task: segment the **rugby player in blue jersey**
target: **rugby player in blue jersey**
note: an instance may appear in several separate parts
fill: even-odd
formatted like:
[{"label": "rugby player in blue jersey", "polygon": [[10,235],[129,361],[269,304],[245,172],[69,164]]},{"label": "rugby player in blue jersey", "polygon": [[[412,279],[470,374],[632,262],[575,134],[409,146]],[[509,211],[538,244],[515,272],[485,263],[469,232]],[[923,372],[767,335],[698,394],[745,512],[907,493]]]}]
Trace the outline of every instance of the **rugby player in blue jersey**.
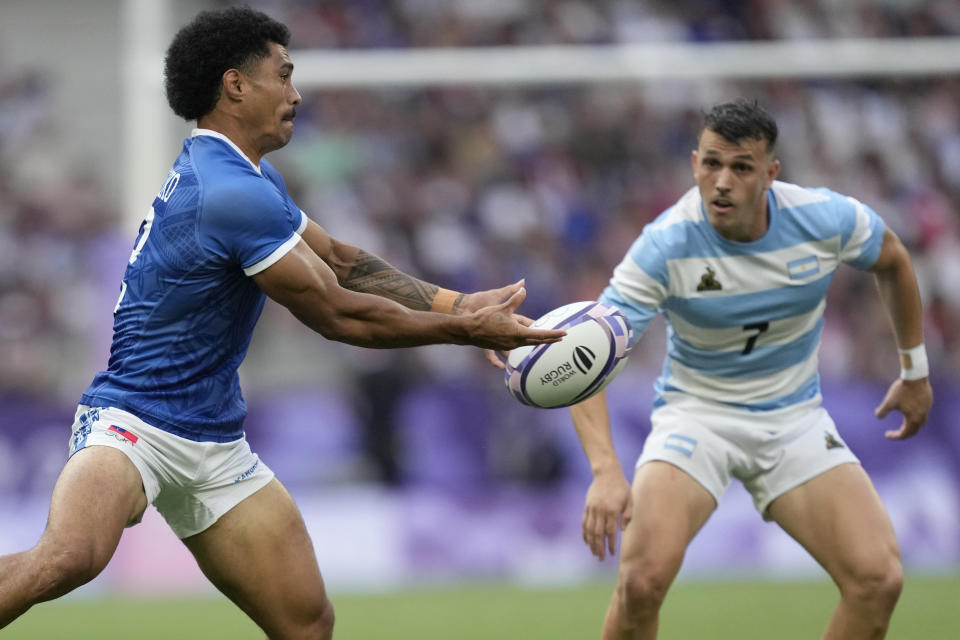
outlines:
[{"label": "rugby player in blue jersey", "polygon": [[870,208],[855,200],[824,189],[808,189],[775,180],[780,167],[774,153],[778,129],[773,119],[755,102],[741,100],[716,106],[706,115],[691,162],[696,186],[645,228],[621,262],[600,299],[625,311],[638,336],[658,312],[666,315],[668,347],[663,370],[656,383],[652,428],[639,458],[631,489],[615,455],[603,393],[571,408],[572,418],[593,472],[583,517],[583,538],[598,559],[615,552],[618,527],[623,531],[617,584],[602,627],[604,640],[656,638],[660,606],[681,565],[687,546],[708,519],[733,477],[742,481],[764,518],[775,521],[821,564],[839,587],[840,599],[822,638],[851,640],[883,637],[902,586],[902,569],[892,524],[871,482],[822,406],[817,361],[826,291],[835,269],[842,263],[873,272],[900,351],[902,371],[875,412],[879,418],[896,409],[904,415],[900,428],[885,435],[893,440],[911,437],[922,426],[933,402],[923,341],[921,301],[908,251]]},{"label": "rugby player in blue jersey", "polygon": [[201,14],[176,34],[164,60],[167,96],[174,112],[197,125],[152,203],[130,256],[115,311],[114,334],[108,368],[98,374],[81,398],[70,444],[70,456],[54,488],[46,530],[34,549],[0,558],[0,628],[37,603],[61,596],[98,575],[113,554],[124,528],[138,522],[152,502],[195,557],[204,574],[274,639],[323,639],[332,637],[334,615],[302,517],[289,494],[244,440],[243,425],[246,409],[236,375],[267,295],[285,306],[305,324],[329,339],[377,349],[447,342],[497,349],[557,341],[564,332],[530,329],[529,321],[513,313],[525,295],[522,283],[467,295],[440,288],[400,272],[374,256],[331,237],[300,210],[287,193],[282,178],[263,157],[289,142],[301,97],[293,85],[287,27],[245,7]]}]

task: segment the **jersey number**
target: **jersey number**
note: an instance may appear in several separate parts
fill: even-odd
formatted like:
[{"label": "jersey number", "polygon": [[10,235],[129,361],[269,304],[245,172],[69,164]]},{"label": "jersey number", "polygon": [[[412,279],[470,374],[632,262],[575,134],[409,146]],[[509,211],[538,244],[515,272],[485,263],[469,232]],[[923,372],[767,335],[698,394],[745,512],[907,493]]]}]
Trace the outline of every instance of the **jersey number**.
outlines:
[{"label": "jersey number", "polygon": [[[154,208],[151,206],[147,216],[142,223],[139,236],[128,260],[128,264],[133,265],[139,256],[146,242],[152,228],[155,214]],[[123,299],[127,289],[127,283],[124,279],[121,284],[121,291],[113,312],[116,313]]]},{"label": "jersey number", "polygon": [[769,322],[760,322],[744,325],[743,331],[753,331],[757,332],[748,337],[746,344],[742,352],[742,355],[746,355],[752,352],[759,336],[761,334],[769,329]]}]

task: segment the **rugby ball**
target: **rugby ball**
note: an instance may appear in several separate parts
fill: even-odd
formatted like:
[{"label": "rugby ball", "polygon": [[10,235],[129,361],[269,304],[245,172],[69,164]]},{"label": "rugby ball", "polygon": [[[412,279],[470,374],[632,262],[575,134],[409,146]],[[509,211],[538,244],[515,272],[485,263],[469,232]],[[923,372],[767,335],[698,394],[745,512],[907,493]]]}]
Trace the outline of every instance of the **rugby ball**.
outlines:
[{"label": "rugby ball", "polygon": [[520,347],[509,352],[505,367],[505,382],[510,393],[523,404],[540,408],[555,408],[573,405],[597,393],[613,380],[625,364],[632,344],[632,329],[628,320],[620,310],[594,301],[586,301],[567,304],[547,313],[531,325],[537,328],[561,329],[567,332],[563,339],[555,343]]}]

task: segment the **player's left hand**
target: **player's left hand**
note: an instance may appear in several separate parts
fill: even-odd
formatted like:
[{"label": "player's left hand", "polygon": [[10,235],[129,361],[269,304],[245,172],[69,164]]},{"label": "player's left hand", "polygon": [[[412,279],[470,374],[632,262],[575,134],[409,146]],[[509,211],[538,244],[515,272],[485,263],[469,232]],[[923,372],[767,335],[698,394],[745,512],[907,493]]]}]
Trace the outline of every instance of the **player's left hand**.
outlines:
[{"label": "player's left hand", "polygon": [[459,314],[474,312],[482,308],[497,305],[509,298],[524,286],[526,280],[522,279],[520,281],[503,287],[471,293],[464,294],[462,299],[455,312]]},{"label": "player's left hand", "polygon": [[881,404],[875,410],[876,418],[884,418],[891,410],[899,410],[904,417],[899,429],[885,432],[885,437],[894,440],[900,440],[908,438],[916,434],[925,422],[933,402],[933,393],[928,377],[919,380],[907,381],[899,378],[893,382]]}]

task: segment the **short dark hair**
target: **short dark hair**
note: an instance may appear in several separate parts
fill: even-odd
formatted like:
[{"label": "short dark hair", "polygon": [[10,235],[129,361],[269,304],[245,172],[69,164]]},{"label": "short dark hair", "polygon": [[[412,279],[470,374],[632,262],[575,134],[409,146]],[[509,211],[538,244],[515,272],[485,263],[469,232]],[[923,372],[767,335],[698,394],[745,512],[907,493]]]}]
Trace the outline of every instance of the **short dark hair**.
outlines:
[{"label": "short dark hair", "polygon": [[289,28],[265,14],[247,7],[232,7],[227,9],[201,12],[192,21],[177,32],[166,52],[164,74],[167,99],[174,113],[189,121],[198,119],[212,111],[220,95],[222,75],[229,69],[249,69],[250,65],[269,56],[269,42],[287,46],[290,36]]},{"label": "short dark hair", "polygon": [[702,130],[709,129],[730,142],[737,143],[744,139],[766,140],[768,151],[773,151],[778,137],[778,126],[770,114],[755,100],[740,98],[734,101],[718,104],[712,107],[710,111],[704,114]]}]

